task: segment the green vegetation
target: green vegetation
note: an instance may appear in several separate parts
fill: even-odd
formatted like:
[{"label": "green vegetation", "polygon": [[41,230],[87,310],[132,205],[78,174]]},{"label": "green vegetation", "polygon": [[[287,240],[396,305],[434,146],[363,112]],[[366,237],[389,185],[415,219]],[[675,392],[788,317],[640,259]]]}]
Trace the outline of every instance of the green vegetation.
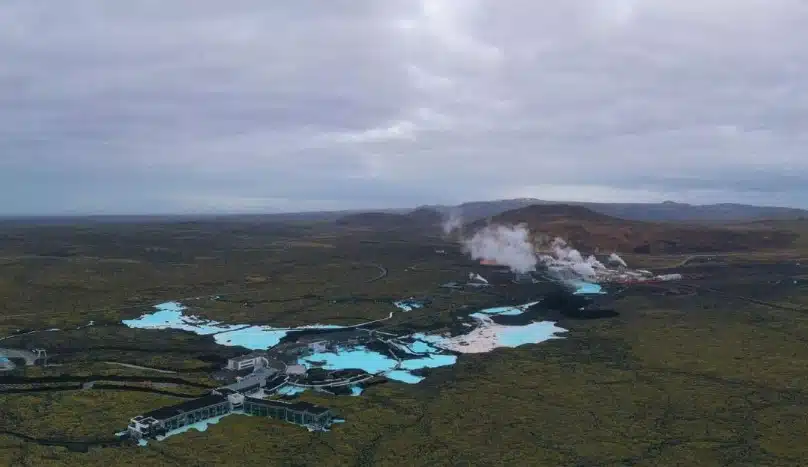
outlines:
[{"label": "green vegetation", "polygon": [[[133,415],[181,400],[164,394],[95,388],[23,394],[0,394],[0,466],[82,465],[267,465],[402,466],[472,465],[533,466],[593,465],[716,465],[783,466],[804,465],[808,456],[803,441],[808,433],[808,283],[793,284],[794,259],[751,253],[713,264],[687,263],[681,271],[705,276],[689,283],[691,294],[664,296],[655,288],[629,289],[616,301],[620,316],[607,320],[561,322],[570,331],[565,339],[484,354],[462,356],[456,366],[430,370],[428,378],[418,385],[389,383],[370,387],[362,397],[328,397],[306,393],[302,399],[331,407],[348,421],[325,433],[313,433],[282,422],[238,415],[226,417],[203,433],[193,431],[146,447],[93,447],[85,454],[21,439],[110,439]],[[413,295],[429,295],[435,304],[423,310],[395,315],[390,327],[431,322],[449,327],[452,309],[465,305],[480,307],[496,303],[495,296],[438,289],[440,283],[461,279],[470,269],[456,249],[432,239],[342,230],[326,225],[219,221],[206,223],[29,227],[5,226],[0,231],[0,338],[20,329],[61,328],[64,332],[43,332],[5,339],[0,346],[48,348],[56,367],[23,369],[14,376],[32,379],[50,376],[114,377],[159,376],[179,378],[187,382],[158,385],[142,382],[104,382],[195,394],[214,384],[207,371],[241,350],[216,346],[211,339],[180,332],[130,330],[118,324],[121,319],[136,317],[163,300],[218,295],[222,298],[187,301],[196,314],[228,322],[285,325],[358,322],[386,317],[394,309],[388,301]],[[645,267],[671,267],[685,258],[635,255],[626,260]],[[111,365],[107,360],[178,371],[170,374]],[[0,376],[0,388],[24,388],[33,384],[6,384]],[[369,282],[380,274],[376,264],[388,269],[388,277]],[[95,326],[76,329],[93,319]]]}]

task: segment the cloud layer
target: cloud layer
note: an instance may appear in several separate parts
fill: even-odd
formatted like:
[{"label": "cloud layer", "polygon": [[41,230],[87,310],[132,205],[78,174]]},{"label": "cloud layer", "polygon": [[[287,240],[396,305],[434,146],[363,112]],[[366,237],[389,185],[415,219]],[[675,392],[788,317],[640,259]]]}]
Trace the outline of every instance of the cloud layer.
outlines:
[{"label": "cloud layer", "polygon": [[57,5],[43,0],[6,0],[0,6],[0,184],[4,214],[112,212],[116,213],[262,211],[395,207],[506,197],[617,201],[739,202],[808,206],[808,92],[808,8],[802,0],[572,0],[564,2],[537,0],[349,0],[281,2],[196,0],[119,2],[76,0]]}]

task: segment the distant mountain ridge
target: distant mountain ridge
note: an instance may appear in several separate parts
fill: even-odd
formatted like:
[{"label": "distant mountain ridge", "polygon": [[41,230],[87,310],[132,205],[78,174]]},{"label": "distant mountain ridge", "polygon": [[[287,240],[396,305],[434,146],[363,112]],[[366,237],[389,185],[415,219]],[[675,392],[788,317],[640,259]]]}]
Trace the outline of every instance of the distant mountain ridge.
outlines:
[{"label": "distant mountain ridge", "polygon": [[438,205],[422,206],[446,214],[453,212],[459,213],[467,223],[486,218],[512,210],[535,205],[560,205],[584,207],[601,214],[627,220],[643,221],[672,222],[718,222],[795,219],[808,218],[808,210],[782,207],[744,205],[731,203],[696,205],[666,201],[662,203],[605,203],[549,201],[530,198],[469,202],[454,206]]},{"label": "distant mountain ridge", "polygon": [[792,232],[778,229],[728,228],[722,226],[677,224],[673,223],[626,220],[600,213],[583,206],[564,204],[534,204],[529,206],[512,210],[467,224],[465,229],[467,233],[478,231],[488,223],[508,225],[525,224],[533,235],[542,236],[545,242],[554,237],[564,238],[577,248],[592,252],[600,250],[639,253],[701,253],[731,251],[746,251],[790,246],[798,236]]}]

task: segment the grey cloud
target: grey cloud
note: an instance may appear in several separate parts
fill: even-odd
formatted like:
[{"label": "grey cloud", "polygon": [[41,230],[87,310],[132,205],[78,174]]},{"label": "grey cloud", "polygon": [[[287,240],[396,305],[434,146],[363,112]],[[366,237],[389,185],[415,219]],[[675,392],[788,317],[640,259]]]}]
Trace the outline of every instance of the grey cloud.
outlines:
[{"label": "grey cloud", "polygon": [[39,0],[8,0],[0,6],[0,189],[6,212],[147,212],[161,210],[272,210],[402,206],[507,196],[618,199],[637,192],[649,200],[726,201],[803,205],[807,198],[808,160],[805,156],[808,95],[803,89],[808,73],[808,9],[798,0],[590,1],[467,0],[286,2],[238,1],[117,2],[78,0],[63,5]]}]

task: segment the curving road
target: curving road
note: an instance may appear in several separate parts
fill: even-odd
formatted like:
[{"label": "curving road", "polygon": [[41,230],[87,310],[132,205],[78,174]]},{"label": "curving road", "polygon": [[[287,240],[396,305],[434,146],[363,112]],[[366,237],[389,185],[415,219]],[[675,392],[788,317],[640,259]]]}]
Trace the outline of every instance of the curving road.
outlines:
[{"label": "curving road", "polygon": [[177,371],[166,370],[143,366],[125,363],[112,361],[106,361],[103,363],[134,369],[150,371],[153,371],[166,374],[176,374]]},{"label": "curving road", "polygon": [[682,267],[686,265],[690,262],[695,260],[699,258],[708,258],[712,257],[717,258],[720,256],[717,254],[694,254],[696,255],[691,255],[685,258],[671,267],[675,268]]},{"label": "curving road", "polygon": [[376,263],[368,263],[378,269],[379,269],[380,273],[379,275],[366,281],[366,283],[370,283],[375,282],[384,278],[388,275],[388,269],[381,265]]}]

